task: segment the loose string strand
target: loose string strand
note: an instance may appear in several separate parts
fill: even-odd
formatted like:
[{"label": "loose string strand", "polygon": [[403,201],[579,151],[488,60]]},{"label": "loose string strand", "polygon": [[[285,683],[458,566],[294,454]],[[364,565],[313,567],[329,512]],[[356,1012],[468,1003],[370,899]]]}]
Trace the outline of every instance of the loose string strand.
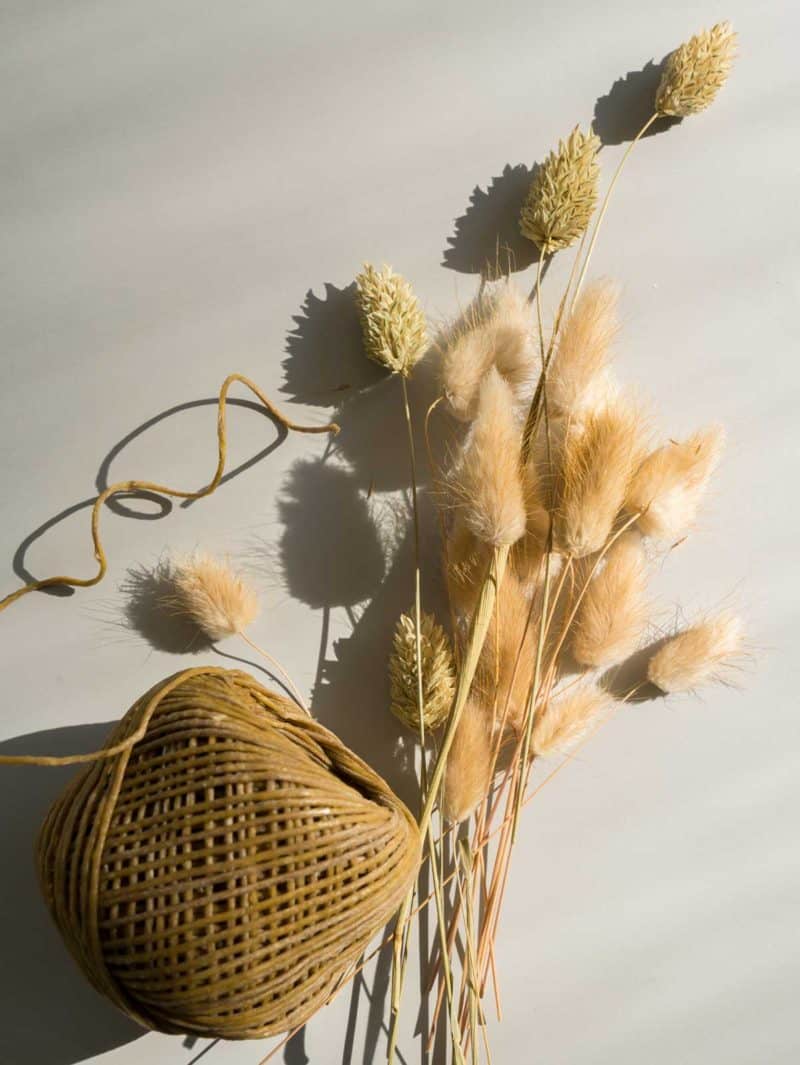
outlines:
[{"label": "loose string strand", "polygon": [[305,433],[330,433],[336,436],[340,427],[335,423],[318,426],[300,425],[287,418],[267,397],[253,381],[241,374],[233,373],[226,378],[219,391],[217,423],[218,457],[216,469],[212,478],[206,486],[196,491],[186,491],[144,480],[127,480],[114,483],[103,490],[93,504],[91,522],[91,533],[98,570],[94,576],[86,578],[58,575],[33,581],[5,596],[0,602],[1,612],[28,593],[55,586],[90,587],[100,583],[107,571],[107,558],[100,535],[100,514],[103,506],[112,496],[122,493],[147,492],[188,500],[195,500],[211,495],[220,484],[225,468],[227,452],[226,404],[229,388],[236,382],[243,384],[257,397],[271,417],[288,430]]}]

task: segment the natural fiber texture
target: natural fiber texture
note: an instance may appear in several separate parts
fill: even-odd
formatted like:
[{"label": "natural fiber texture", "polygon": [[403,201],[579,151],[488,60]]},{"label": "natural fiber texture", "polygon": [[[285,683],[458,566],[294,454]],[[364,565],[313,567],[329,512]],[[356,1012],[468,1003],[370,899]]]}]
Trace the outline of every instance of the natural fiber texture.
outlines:
[{"label": "natural fiber texture", "polygon": [[607,367],[611,347],[619,328],[617,309],[618,287],[612,282],[605,279],[588,284],[580,295],[559,336],[555,357],[547,375],[547,399],[551,416],[568,414],[571,419],[582,417],[609,399],[610,387]]},{"label": "natural fiber texture", "polygon": [[489,710],[489,719],[498,726],[502,724],[505,730],[519,729],[526,713],[536,654],[536,635],[539,624],[532,621],[531,606],[523,585],[512,569],[505,577],[502,593],[498,598],[476,673],[474,691]]},{"label": "natural fiber texture", "polygon": [[453,610],[463,618],[469,618],[474,610],[488,569],[491,552],[490,546],[479,540],[457,513],[448,535],[447,550],[444,566],[449,599]]},{"label": "natural fiber texture", "polygon": [[450,412],[460,420],[470,421],[476,416],[480,384],[493,365],[511,388],[516,399],[528,406],[537,376],[537,352],[534,342],[532,312],[526,298],[517,285],[507,279],[484,287],[461,315],[441,331],[435,343],[440,357],[441,386]]},{"label": "natural fiber texture", "polygon": [[585,667],[604,668],[621,661],[635,651],[648,620],[649,604],[646,592],[647,566],[640,535],[632,529],[619,537],[610,549],[600,572],[586,583],[578,581],[578,593],[584,592],[574,621],[571,647],[576,662]]},{"label": "natural fiber texture", "polygon": [[[423,716],[426,729],[436,729],[443,724],[449,713],[455,691],[455,669],[451,647],[446,633],[433,615],[423,612],[421,616],[420,635],[420,646],[423,683]],[[392,653],[389,662],[391,693],[390,707],[395,716],[412,729],[418,730],[420,725],[415,621],[413,610],[401,615],[396,626]]]},{"label": "natural fiber texture", "polygon": [[583,427],[578,426],[567,434],[562,463],[555,527],[558,546],[571,556],[580,558],[601,549],[611,532],[614,521],[623,504],[629,482],[640,461],[644,426],[641,412],[628,402],[616,402],[591,414]]},{"label": "natural fiber texture", "polygon": [[442,812],[448,821],[455,823],[465,820],[487,793],[492,778],[491,721],[491,710],[474,697],[470,697],[465,705],[462,717],[455,734],[444,776],[442,800]]},{"label": "natural fiber texture", "polygon": [[744,627],[740,618],[728,610],[709,617],[677,633],[665,642],[648,662],[647,678],[664,693],[689,692],[709,682],[722,680],[743,652]]},{"label": "natural fiber texture", "polygon": [[493,366],[480,384],[477,415],[461,454],[449,475],[447,490],[465,524],[482,542],[496,546],[513,544],[525,534],[527,523],[524,486],[518,459],[520,444],[520,430],[516,416],[512,389]]},{"label": "natural fiber texture", "polygon": [[257,594],[229,564],[204,553],[197,552],[175,564],[171,579],[173,590],[166,598],[164,606],[175,614],[190,619],[210,642],[215,643],[229,636],[242,633],[256,618],[261,610]]},{"label": "natural fiber texture", "polygon": [[408,376],[427,348],[427,328],[424,314],[410,284],[386,265],[379,271],[370,264],[365,264],[363,272],[356,277],[357,295],[365,350],[369,358],[392,371]]},{"label": "natural fiber texture", "polygon": [[419,836],[413,817],[382,780],[331,733],[246,674],[216,667],[182,671],[145,694],[123,718],[108,742],[118,753],[100,757],[75,779],[49,812],[40,836],[38,860],[45,898],[67,945],[93,985],[143,1025],[166,1032],[233,1038],[262,1037],[287,1030],[305,1022],[341,985],[370,939],[398,907],[419,866]]},{"label": "natural fiber texture", "polygon": [[694,433],[681,442],[673,440],[649,454],[641,464],[631,481],[626,494],[626,507],[632,513],[639,513],[638,526],[644,535],[667,540],[675,540],[689,532],[710,480],[720,461],[724,445],[725,434],[721,426],[716,425]]},{"label": "natural fiber texture", "polygon": [[596,158],[601,142],[593,132],[583,134],[577,125],[565,142],[560,142],[557,151],[552,151],[537,171],[520,214],[520,228],[523,235],[535,243],[542,253],[549,254],[569,246],[581,237],[588,225],[597,202],[599,174],[599,167]]},{"label": "natural fiber texture", "polygon": [[694,36],[668,56],[656,97],[656,109],[659,114],[683,117],[703,111],[711,104],[727,79],[736,52],[737,36],[728,22],[722,22]]},{"label": "natural fiber texture", "polygon": [[533,730],[533,753],[542,757],[567,750],[581,739],[591,727],[599,723],[613,710],[614,702],[609,694],[589,681],[582,681],[561,695],[551,700],[537,713]]}]

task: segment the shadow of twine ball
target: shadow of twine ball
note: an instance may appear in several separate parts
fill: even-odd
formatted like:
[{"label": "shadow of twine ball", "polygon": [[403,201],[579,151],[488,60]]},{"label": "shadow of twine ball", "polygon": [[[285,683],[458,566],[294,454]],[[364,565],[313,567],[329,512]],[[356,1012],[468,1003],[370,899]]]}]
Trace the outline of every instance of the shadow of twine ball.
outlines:
[{"label": "shadow of twine ball", "polygon": [[38,860],[45,899],[70,951],[93,985],[141,1024],[168,1033],[188,1033],[228,1039],[265,1037],[301,1025],[339,989],[369,941],[399,906],[416,873],[421,851],[415,819],[382,779],[326,729],[243,672],[211,667],[185,670],[152,688],[129,710],[109,739],[105,756],[81,772],[49,812],[39,837]]}]

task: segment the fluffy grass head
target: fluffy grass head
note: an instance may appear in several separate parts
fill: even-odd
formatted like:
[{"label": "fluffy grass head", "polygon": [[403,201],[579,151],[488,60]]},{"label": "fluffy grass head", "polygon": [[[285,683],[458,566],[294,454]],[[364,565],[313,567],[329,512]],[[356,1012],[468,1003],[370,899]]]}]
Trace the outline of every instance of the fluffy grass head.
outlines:
[{"label": "fluffy grass head", "polygon": [[511,280],[502,280],[490,286],[476,298],[459,320],[443,332],[438,342],[442,388],[452,414],[463,421],[475,418],[481,382],[493,365],[511,387],[519,402],[529,398],[536,378],[536,354],[533,341],[531,309],[524,295]]},{"label": "fluffy grass head", "polygon": [[425,317],[411,286],[404,278],[385,265],[378,271],[370,264],[365,264],[362,272],[356,277],[357,297],[365,350],[369,358],[393,372],[408,376],[425,352],[427,345],[427,331]]},{"label": "fluffy grass head", "polygon": [[578,299],[560,334],[556,354],[547,375],[547,394],[551,409],[557,415],[579,416],[606,401],[609,391],[608,364],[611,346],[619,330],[619,323],[617,310],[619,290],[616,284],[608,280],[599,280],[585,287]]},{"label": "fluffy grass head", "polygon": [[640,536],[636,531],[628,531],[618,538],[608,552],[603,568],[591,579],[580,602],[575,618],[571,644],[573,656],[580,665],[590,668],[605,668],[621,661],[635,651],[641,639],[648,620],[648,601],[646,593],[647,565]]},{"label": "fluffy grass head", "polygon": [[520,214],[520,228],[523,235],[535,243],[543,254],[550,254],[571,245],[580,238],[587,228],[597,202],[599,175],[597,156],[600,146],[600,139],[591,131],[585,134],[576,126],[565,142],[559,142],[558,150],[552,151],[537,171]]},{"label": "fluffy grass head", "polygon": [[701,621],[679,632],[662,645],[649,661],[647,673],[648,679],[664,693],[675,693],[692,691],[707,683],[724,680],[731,667],[735,665],[743,650],[744,629],[741,619],[733,613],[725,611]]},{"label": "fluffy grass head", "polygon": [[693,434],[683,441],[672,441],[652,452],[646,457],[634,475],[626,493],[626,508],[632,513],[640,513],[638,525],[643,534],[663,540],[674,541],[687,533],[693,524],[711,478],[718,465],[723,452],[725,436],[722,426],[714,425]]},{"label": "fluffy grass head", "polygon": [[581,681],[574,684],[562,694],[550,699],[546,705],[538,710],[534,722],[532,737],[532,746],[535,756],[545,756],[565,752],[585,735],[588,730],[599,724],[613,710],[614,700],[608,693],[589,681]]},{"label": "fluffy grass head", "polygon": [[726,81],[736,54],[737,36],[728,22],[721,22],[691,38],[668,56],[656,96],[656,109],[660,114],[684,117],[703,111],[711,104]]},{"label": "fluffy grass head", "polygon": [[498,727],[503,724],[506,733],[519,729],[526,715],[530,687],[532,682],[538,630],[538,615],[534,615],[529,622],[531,604],[521,583],[512,571],[507,571],[492,617],[477,669],[475,684],[485,705],[492,708],[492,720]]},{"label": "fluffy grass head", "polygon": [[450,478],[450,493],[466,526],[482,542],[496,546],[513,544],[525,534],[527,522],[525,494],[520,465],[521,431],[515,408],[514,396],[509,385],[493,366],[480,384],[477,414],[468,437]]},{"label": "fluffy grass head", "polygon": [[215,643],[226,637],[243,632],[258,616],[260,608],[257,594],[227,563],[206,554],[198,553],[175,562],[172,574],[172,591],[164,600],[165,607],[175,613],[190,620],[210,642]]},{"label": "fluffy grass head", "polygon": [[487,794],[491,784],[493,768],[490,712],[476,697],[470,697],[464,706],[448,757],[444,776],[443,793],[443,814],[450,822],[457,823],[467,819],[475,808]]},{"label": "fluffy grass head", "polygon": [[461,517],[457,517],[447,535],[445,576],[451,605],[456,614],[462,618],[470,617],[475,609],[484,579],[488,571],[491,554],[491,547],[479,540],[463,521]]},{"label": "fluffy grass head", "polygon": [[503,280],[495,285],[489,297],[491,308],[485,327],[490,336],[495,366],[503,378],[507,381],[518,400],[530,400],[538,374],[537,354],[534,345],[533,324],[531,307],[521,289],[512,280]]},{"label": "fluffy grass head", "polygon": [[578,558],[600,551],[611,533],[615,520],[623,505],[632,475],[640,463],[645,425],[640,412],[631,402],[617,400],[591,413],[585,423],[568,432],[565,440],[557,486],[557,504],[555,516],[556,545],[566,554]]}]

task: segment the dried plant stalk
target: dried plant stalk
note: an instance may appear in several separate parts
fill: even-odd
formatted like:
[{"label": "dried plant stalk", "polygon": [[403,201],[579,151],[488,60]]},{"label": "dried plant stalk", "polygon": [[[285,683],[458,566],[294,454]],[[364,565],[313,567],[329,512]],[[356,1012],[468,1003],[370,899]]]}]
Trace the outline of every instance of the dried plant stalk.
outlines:
[{"label": "dried plant stalk", "polygon": [[[520,216],[520,229],[540,250],[535,291],[538,330],[531,329],[527,311],[508,284],[485,289],[441,344],[443,393],[454,415],[473,424],[446,486],[456,514],[446,541],[447,578],[456,615],[474,618],[438,773],[444,772],[444,809],[456,821],[465,817],[484,799],[477,825],[507,790],[507,814],[491,874],[480,855],[467,868],[484,870],[478,931],[468,927],[466,984],[462,988],[460,1027],[463,1047],[475,1053],[479,1000],[484,984],[532,757],[567,749],[613,711],[615,699],[587,675],[628,658],[641,642],[648,616],[644,536],[673,537],[690,526],[721,451],[721,434],[714,429],[646,455],[646,424],[640,411],[619,395],[609,369],[611,346],[618,328],[616,287],[600,281],[581,291],[610,196],[630,151],[661,114],[689,114],[708,106],[725,78],[732,52],[730,27],[720,26],[690,41],[668,59],[656,108],[625,151],[594,224],[585,254],[581,243],[548,343],[544,336],[541,294],[544,258],[586,236],[597,201],[599,139],[578,129],[538,169]],[[741,632],[733,621],[713,620],[673,637],[649,662],[649,678],[668,692],[717,674],[741,646]],[[478,576],[499,547],[510,560],[510,569],[491,618],[487,617],[487,589]],[[516,749],[494,793],[494,763],[501,746],[516,739]],[[538,339],[541,372],[534,388],[530,353],[532,339]],[[457,914],[442,947],[447,953],[458,937]],[[577,681],[561,682],[576,665],[585,673]],[[466,898],[478,899],[470,878]],[[526,418],[514,407],[525,399]],[[558,574],[551,602],[551,581]]]},{"label": "dried plant stalk", "polygon": [[[491,619],[496,597],[506,571],[509,549],[508,545],[500,545],[493,552],[489,571],[483,584],[470,627],[468,640],[461,664],[452,708],[429,783],[426,799],[419,821],[420,835],[428,834],[455,734],[468,699],[479,659]],[[397,1039],[400,998],[403,979],[403,946],[413,898],[413,888],[406,897],[398,914],[393,937],[393,960],[391,998],[392,1020],[389,1039],[388,1060],[392,1062]],[[454,1051],[459,1049],[456,1041]]]},{"label": "dried plant stalk", "polygon": [[493,365],[511,387],[516,399],[522,401],[528,398],[535,380],[536,364],[531,311],[524,295],[511,280],[503,280],[485,289],[473,302],[460,320],[443,331],[437,342],[440,358],[440,373],[443,393],[451,413],[461,420],[471,420],[476,416],[481,382]]},{"label": "dried plant stalk", "polygon": [[630,480],[640,461],[644,428],[641,414],[629,403],[616,402],[590,414],[583,429],[578,428],[567,434],[559,480],[555,528],[557,545],[568,555],[579,558],[600,550],[611,532],[615,519],[623,505]]}]

